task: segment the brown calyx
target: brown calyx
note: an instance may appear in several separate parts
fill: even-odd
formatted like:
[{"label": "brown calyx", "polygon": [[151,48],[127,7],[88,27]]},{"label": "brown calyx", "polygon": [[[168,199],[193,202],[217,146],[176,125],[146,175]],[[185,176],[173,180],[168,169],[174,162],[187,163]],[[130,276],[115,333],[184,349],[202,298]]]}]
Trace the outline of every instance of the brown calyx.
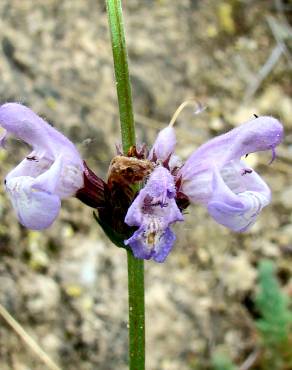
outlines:
[{"label": "brown calyx", "polygon": [[[118,155],[111,161],[108,172],[107,183],[93,173],[84,161],[84,187],[76,192],[76,197],[90,207],[97,209],[99,218],[102,222],[107,224],[119,234],[124,235],[128,235],[130,228],[124,222],[127,211],[131,204],[137,192],[133,185],[144,182],[146,178],[150,175],[154,168],[154,164],[146,159],[141,159],[130,156]],[[129,149],[129,155],[136,154],[143,157],[142,153],[138,153],[135,147]]]}]

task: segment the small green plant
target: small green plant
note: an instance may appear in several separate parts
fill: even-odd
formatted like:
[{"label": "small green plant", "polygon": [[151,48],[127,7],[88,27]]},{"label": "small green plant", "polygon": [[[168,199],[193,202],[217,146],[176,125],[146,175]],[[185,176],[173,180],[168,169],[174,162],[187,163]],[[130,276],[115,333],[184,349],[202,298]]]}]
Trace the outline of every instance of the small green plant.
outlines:
[{"label": "small green plant", "polygon": [[255,300],[256,307],[261,317],[256,323],[257,328],[260,335],[261,343],[263,348],[262,365],[262,369],[268,369],[279,370],[291,368],[292,364],[291,337],[292,313],[289,307],[290,303],[289,298],[281,289],[275,274],[275,269],[274,265],[271,261],[265,260],[259,264],[258,272],[259,288]]},{"label": "small green plant", "polygon": [[215,354],[212,359],[212,370],[237,370],[237,369],[233,364],[227,355],[220,353],[215,353]]}]

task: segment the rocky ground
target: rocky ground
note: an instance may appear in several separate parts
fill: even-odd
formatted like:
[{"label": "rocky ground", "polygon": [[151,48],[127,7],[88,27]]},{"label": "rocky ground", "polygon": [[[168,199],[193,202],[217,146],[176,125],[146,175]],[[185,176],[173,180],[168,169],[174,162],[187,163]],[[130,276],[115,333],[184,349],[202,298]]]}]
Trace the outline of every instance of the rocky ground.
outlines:
[{"label": "rocky ground", "polygon": [[[184,158],[202,142],[249,119],[255,114],[272,114],[283,121],[286,133],[284,144],[280,147],[276,161],[269,167],[270,153],[249,156],[250,163],[266,179],[273,191],[273,202],[263,213],[251,231],[243,235],[235,234],[214,223],[203,208],[193,206],[186,216],[186,222],[176,227],[178,238],[174,251],[163,265],[149,261],[146,265],[147,343],[147,370],[205,369],[215,351],[224,351],[239,365],[255,348],[255,331],[249,303],[255,294],[256,266],[261,259],[268,258],[276,262],[283,289],[291,295],[292,207],[291,164],[292,160],[291,47],[291,7],[288,1],[272,0],[208,0],[204,1],[188,0],[129,0],[124,2],[125,19],[136,116],[138,140],[151,144],[158,130],[166,125],[180,102],[193,97],[208,108],[200,114],[195,116],[192,109],[186,109],[179,118],[177,124],[179,154]],[[127,285],[125,252],[111,245],[92,218],[92,211],[74,199],[65,201],[60,217],[50,229],[41,233],[26,230],[18,224],[2,186],[0,196],[0,302],[25,329],[64,370],[122,370],[127,368]],[[0,102],[17,101],[27,104],[70,137],[94,171],[105,177],[108,164],[115,151],[115,143],[119,143],[117,105],[105,6],[103,0],[39,0],[1,0],[0,5],[0,77]],[[45,367],[0,317],[0,370],[41,370]],[[6,150],[0,150],[1,178],[27,154],[29,148],[13,139]]]}]

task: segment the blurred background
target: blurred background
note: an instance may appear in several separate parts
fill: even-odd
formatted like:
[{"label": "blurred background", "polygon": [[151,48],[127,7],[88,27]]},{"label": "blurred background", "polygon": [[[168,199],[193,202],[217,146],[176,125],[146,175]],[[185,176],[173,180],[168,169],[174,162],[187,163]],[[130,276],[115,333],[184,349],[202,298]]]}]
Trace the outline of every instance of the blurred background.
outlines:
[{"label": "blurred background", "polygon": [[[147,369],[155,370],[254,369],[268,370],[291,369],[291,331],[289,347],[289,314],[286,302],[292,293],[291,269],[292,235],[292,123],[291,84],[292,6],[290,0],[128,0],[123,2],[136,118],[138,141],[151,145],[159,129],[165,127],[179,104],[188,98],[195,98],[208,109],[196,116],[193,108],[186,108],[176,123],[179,155],[184,159],[203,142],[252,118],[254,114],[275,116],[284,123],[286,135],[274,164],[268,165],[272,153],[260,153],[248,157],[249,164],[260,173],[273,190],[273,202],[262,213],[254,227],[247,234],[235,234],[214,222],[200,206],[189,208],[184,225],[176,225],[178,239],[174,249],[164,264],[146,262]],[[0,192],[0,302],[23,327],[64,370],[123,370],[127,368],[127,284],[125,252],[111,245],[92,218],[92,210],[84,206],[76,199],[65,200],[60,216],[49,230],[41,232],[28,231],[19,225],[2,185]],[[105,4],[103,0],[0,0],[0,100],[23,102],[68,136],[77,146],[83,157],[98,175],[105,177],[110,160],[115,153],[115,144],[120,142],[118,112]],[[0,370],[44,370],[44,366],[0,316]],[[26,145],[11,139],[6,150],[0,149],[1,179],[30,151]],[[259,320],[264,318],[274,331],[286,330],[284,341],[269,343],[271,335],[260,328]],[[275,273],[269,264],[261,261],[273,260]],[[280,324],[272,321],[279,316]],[[260,293],[265,296],[260,304]]]}]

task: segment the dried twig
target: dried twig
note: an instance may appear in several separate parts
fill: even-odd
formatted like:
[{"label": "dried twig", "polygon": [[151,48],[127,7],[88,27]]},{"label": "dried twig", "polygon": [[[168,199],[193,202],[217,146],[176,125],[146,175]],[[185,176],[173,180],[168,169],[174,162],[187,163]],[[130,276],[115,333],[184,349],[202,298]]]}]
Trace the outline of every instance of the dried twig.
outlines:
[{"label": "dried twig", "polygon": [[10,314],[2,304],[0,304],[0,314],[2,317],[6,322],[18,335],[24,342],[35,354],[50,370],[61,370],[61,368],[45,353],[35,341],[23,328]]},{"label": "dried twig", "polygon": [[[274,38],[275,38],[276,44],[265,63],[261,68],[256,76],[248,88],[245,95],[245,102],[251,99],[259,88],[264,80],[271,72],[279,60],[282,54],[286,57],[288,64],[289,68],[292,68],[291,54],[288,48],[284,42],[292,37],[292,33],[290,25],[286,22],[283,21],[283,24],[280,24],[274,17],[268,16],[266,19]],[[276,4],[283,19],[283,15],[280,11],[281,7],[281,1],[277,0]]]},{"label": "dried twig", "polygon": [[285,14],[285,10],[290,11],[292,10],[292,7],[290,3],[290,7],[289,9],[289,5],[284,6],[282,0],[274,0],[275,6],[276,9],[281,20],[286,26],[290,27],[289,22]]},{"label": "dried twig", "polygon": [[251,353],[239,368],[239,370],[249,370],[255,363],[257,361],[260,354],[260,351],[257,349]]},{"label": "dried twig", "polygon": [[284,55],[285,55],[290,69],[291,67],[292,69],[291,54],[288,48],[285,43],[285,41],[291,39],[292,37],[292,30],[289,24],[281,23],[273,17],[271,16],[267,16],[266,19],[268,24],[277,43],[277,44],[282,46]]},{"label": "dried twig", "polygon": [[282,44],[277,44],[273,49],[269,57],[263,66],[262,66],[253,82],[251,83],[246,92],[244,100],[246,102],[252,98],[261,85],[264,80],[270,73],[280,58],[283,52],[283,48]]}]

